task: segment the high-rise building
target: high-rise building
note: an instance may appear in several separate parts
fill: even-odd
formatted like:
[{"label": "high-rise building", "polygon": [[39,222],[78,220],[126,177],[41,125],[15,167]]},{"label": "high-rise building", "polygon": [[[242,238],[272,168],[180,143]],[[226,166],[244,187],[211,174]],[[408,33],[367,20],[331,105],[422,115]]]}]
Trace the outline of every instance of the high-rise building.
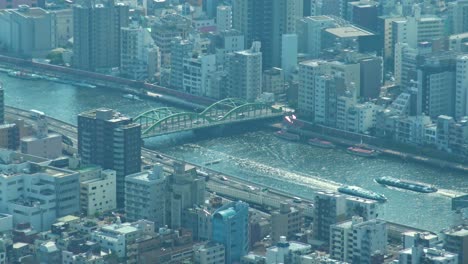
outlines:
[{"label": "high-rise building", "polygon": [[249,245],[248,223],[249,219],[249,208],[248,204],[238,201],[240,202],[233,202],[226,204],[214,212],[212,222],[213,231],[212,236],[212,241],[223,244],[225,248],[225,263],[228,264],[239,262],[242,257],[248,253]]},{"label": "high-rise building", "polygon": [[313,238],[321,241],[328,242],[330,237],[330,226],[343,221],[346,220],[346,203],[344,195],[328,192],[323,192],[319,191],[321,192],[317,192],[314,198],[314,213],[313,234]]},{"label": "high-rise building", "polygon": [[290,205],[286,203],[282,203],[279,210],[272,212],[271,216],[272,242],[275,243],[280,241],[280,237],[283,236],[290,239],[296,234],[300,232],[303,222],[303,216],[300,210],[295,207],[290,207]]},{"label": "high-rise building", "polygon": [[183,90],[188,93],[200,96],[215,97],[217,93],[216,91],[212,91],[211,87],[208,83],[211,76],[210,74],[216,72],[217,68],[216,59],[216,54],[202,54],[202,55],[187,57],[183,59]]},{"label": "high-rise building", "polygon": [[130,27],[121,27],[121,43],[120,66],[120,71],[123,76],[136,80],[142,80],[154,78],[154,76],[160,67],[160,59],[159,48],[154,43],[149,31],[137,25],[133,24]]},{"label": "high-rise building", "polygon": [[298,100],[298,110],[302,113],[304,117],[310,119],[314,118],[315,112],[315,77],[319,75],[323,74],[324,70],[322,66],[326,61],[312,60],[311,61],[307,61],[299,63],[299,77]]},{"label": "high-rise building", "polygon": [[427,41],[432,43],[440,41],[443,37],[444,33],[444,22],[440,17],[432,15],[421,15],[421,9],[419,5],[414,5],[413,12],[412,16],[407,17],[407,42],[411,47],[416,48],[419,42]]},{"label": "high-rise building", "polygon": [[371,260],[373,256],[378,254],[383,256],[386,252],[387,240],[387,235],[386,222],[381,220],[376,219],[368,221],[364,221],[362,217],[353,217],[352,220],[333,225],[330,228],[330,254],[331,258],[349,263],[373,263]]},{"label": "high-rise building", "polygon": [[0,41],[9,53],[24,57],[44,57],[53,49],[57,47],[55,30],[56,18],[55,14],[38,7],[30,7],[27,5],[19,5],[17,9],[11,9],[1,10],[0,15]]},{"label": "high-rise building", "polygon": [[20,130],[18,125],[13,123],[14,124],[0,124],[0,148],[4,148],[14,150],[18,149],[20,145]]},{"label": "high-rise building", "polygon": [[468,229],[465,227],[455,229],[444,232],[444,249],[448,251],[453,253],[458,254],[458,263],[468,263]]},{"label": "high-rise building", "polygon": [[217,7],[216,15],[216,19],[217,31],[221,32],[232,29],[232,10],[231,6],[230,6],[221,5]]},{"label": "high-rise building", "polygon": [[37,112],[31,111],[31,114],[35,115],[36,122],[37,126],[37,131],[35,135],[25,137],[21,138],[21,152],[25,154],[29,154],[34,156],[43,157],[49,159],[54,159],[60,157],[62,154],[62,135],[55,133],[49,133],[46,116],[41,112]]},{"label": "high-rise building", "polygon": [[171,88],[179,90],[183,90],[184,61],[185,58],[191,58],[194,49],[194,45],[193,41],[184,39],[180,37],[175,37],[172,43],[171,52],[170,69],[171,67],[170,80],[170,84]]},{"label": "high-rise building", "polygon": [[320,56],[322,49],[322,30],[326,28],[333,27],[335,26],[336,22],[332,17],[326,16],[311,16],[309,17],[305,17],[299,20],[297,26],[298,42],[298,46],[299,52],[303,53],[307,53],[312,59],[316,59]]},{"label": "high-rise building", "polygon": [[442,54],[442,55],[429,58],[425,64],[417,68],[417,84],[418,92],[417,113],[423,113],[433,118],[435,118],[441,115],[454,116],[455,108],[455,66],[455,59],[454,54]]},{"label": "high-rise building", "polygon": [[111,0],[97,4],[93,1],[86,1],[81,5],[75,5],[73,8],[73,59],[72,63],[73,67],[80,69],[93,71],[101,69],[106,69],[120,66],[121,38],[121,28],[128,26],[129,14],[129,6],[122,4],[114,4],[114,0]]},{"label": "high-rise building", "polygon": [[288,80],[296,69],[298,60],[297,61],[298,55],[298,38],[297,34],[283,34],[282,38],[281,63],[281,69],[283,69],[285,76]]},{"label": "high-rise building", "polygon": [[281,67],[281,57],[282,43],[281,38],[283,34],[294,33],[296,21],[295,20],[296,14],[295,1],[283,0],[272,1],[270,0],[234,0],[232,5],[233,19],[233,28],[238,30],[245,36],[245,47],[251,46],[253,41],[260,41],[262,44],[262,52],[264,68]]},{"label": "high-rise building", "polygon": [[140,219],[144,219],[154,222],[155,228],[164,227],[166,218],[166,178],[162,166],[154,166],[152,171],[144,171],[126,176],[125,181],[125,212],[129,221],[136,221]]},{"label": "high-rise building", "polygon": [[368,0],[359,0],[361,1],[348,2],[347,15],[347,19],[354,24],[371,31],[375,32],[377,29],[377,19],[379,10],[378,9],[379,5],[376,1]]},{"label": "high-rise building", "polygon": [[463,32],[468,32],[468,0],[457,0],[457,1],[449,3],[449,8],[453,9],[452,14],[452,18],[453,22],[452,23],[453,27],[452,30],[454,34],[465,33]]},{"label": "high-rise building", "polygon": [[218,66],[227,69],[226,62],[226,58],[227,54],[237,51],[244,50],[244,37],[239,31],[232,29],[223,31],[211,36],[211,44],[213,45],[212,50],[216,55],[216,62]]},{"label": "high-rise building", "polygon": [[162,14],[152,25],[151,29],[151,33],[157,47],[159,47],[161,54],[161,65],[166,66],[170,66],[172,53],[173,51],[172,49],[173,41],[177,41],[176,38],[181,36],[182,40],[186,38],[191,29],[191,20],[186,17],[173,13],[166,14]]},{"label": "high-rise building", "polygon": [[142,145],[141,134],[141,128],[139,124],[133,123],[131,118],[126,117],[121,114],[110,109],[101,108],[81,113],[78,117],[78,153],[83,164],[94,164],[102,166],[105,169],[111,169],[116,171],[117,185],[117,204],[118,208],[123,208],[124,204],[125,176],[134,173],[139,172],[141,168],[141,149]]},{"label": "high-rise building", "polygon": [[260,50],[261,42],[253,42],[251,48],[247,50],[239,51],[229,54],[227,59],[228,75],[229,80],[228,83],[228,96],[237,98],[241,98],[250,101],[255,101],[260,94],[262,86],[262,53]]},{"label": "high-rise building", "polygon": [[464,116],[468,115],[468,55],[462,55],[457,57],[456,64],[456,74],[455,103],[455,118],[459,119]]}]

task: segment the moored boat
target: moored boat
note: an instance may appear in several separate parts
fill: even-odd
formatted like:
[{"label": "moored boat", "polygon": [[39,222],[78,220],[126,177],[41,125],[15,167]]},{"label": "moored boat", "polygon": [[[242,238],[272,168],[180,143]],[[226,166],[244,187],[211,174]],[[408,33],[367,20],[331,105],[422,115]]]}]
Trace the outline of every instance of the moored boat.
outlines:
[{"label": "moored boat", "polygon": [[436,192],[439,190],[433,186],[427,184],[409,181],[405,180],[401,180],[396,178],[390,177],[379,177],[381,178],[376,178],[375,181],[380,184],[409,190],[417,192],[426,193],[431,193]]},{"label": "moored boat", "polygon": [[375,157],[379,155],[380,153],[376,150],[363,147],[359,146],[350,146],[352,147],[348,147],[347,150],[348,153],[363,157]]},{"label": "moored boat", "polygon": [[383,202],[387,201],[387,198],[382,194],[381,194],[368,190],[362,188],[357,186],[343,186],[338,188],[338,192],[342,193],[355,196],[378,201]]},{"label": "moored boat", "polygon": [[42,76],[32,73],[25,72],[21,71],[9,71],[8,74],[8,76],[21,79],[30,80],[39,80],[43,78]]},{"label": "moored boat", "polygon": [[276,131],[274,135],[280,138],[287,140],[294,141],[298,141],[300,140],[300,136],[296,134],[290,133],[284,130]]},{"label": "moored boat", "polygon": [[331,142],[323,140],[316,138],[312,138],[314,139],[309,139],[308,142],[309,145],[315,146],[323,148],[335,148],[335,145]]}]

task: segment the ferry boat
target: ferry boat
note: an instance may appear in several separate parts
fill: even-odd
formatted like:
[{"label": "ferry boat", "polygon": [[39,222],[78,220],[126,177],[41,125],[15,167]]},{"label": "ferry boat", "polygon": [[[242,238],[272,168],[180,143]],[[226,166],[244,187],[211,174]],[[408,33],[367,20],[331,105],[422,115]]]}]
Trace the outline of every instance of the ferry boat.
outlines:
[{"label": "ferry boat", "polygon": [[357,186],[343,186],[338,188],[338,192],[363,198],[370,199],[378,201],[383,202],[387,201],[387,199],[384,195],[368,190],[362,188]]},{"label": "ferry boat", "polygon": [[30,80],[39,80],[43,78],[39,75],[33,73],[29,73],[21,71],[9,71],[8,74],[8,76],[21,79]]},{"label": "ferry boat", "polygon": [[280,130],[280,131],[275,132],[275,136],[276,136],[283,139],[293,141],[298,141],[300,140],[300,136],[296,134],[290,133],[284,130]]},{"label": "ferry boat", "polygon": [[314,146],[323,148],[327,148],[332,149],[330,148],[335,148],[335,145],[331,142],[323,140],[321,140],[317,138],[313,138],[308,140],[308,144]]},{"label": "ferry boat", "polygon": [[406,180],[401,180],[396,178],[390,177],[382,177],[375,179],[376,182],[383,185],[391,186],[403,189],[405,189],[417,192],[426,193],[431,193],[436,192],[439,190],[438,189],[434,187],[427,184],[408,181]]},{"label": "ferry boat", "polygon": [[363,157],[375,157],[379,155],[380,153],[376,150],[367,148],[360,146],[352,146],[346,149],[348,153]]}]

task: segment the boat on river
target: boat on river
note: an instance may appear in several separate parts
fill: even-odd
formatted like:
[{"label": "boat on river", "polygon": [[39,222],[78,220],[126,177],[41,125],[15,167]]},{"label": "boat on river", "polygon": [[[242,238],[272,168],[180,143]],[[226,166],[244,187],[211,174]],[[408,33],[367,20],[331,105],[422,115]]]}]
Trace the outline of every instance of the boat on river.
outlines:
[{"label": "boat on river", "polygon": [[314,146],[323,148],[332,149],[330,148],[335,148],[335,145],[331,142],[323,140],[317,138],[313,138],[308,140],[308,144]]},{"label": "boat on river", "polygon": [[377,157],[381,153],[376,150],[360,146],[352,146],[347,148],[347,152],[351,154],[363,157]]},{"label": "boat on river", "polygon": [[382,194],[377,193],[357,186],[350,186],[346,185],[348,186],[343,186],[338,188],[338,192],[350,195],[359,197],[378,201],[383,202],[387,201],[387,198]]},{"label": "boat on river", "polygon": [[8,76],[21,79],[28,80],[39,80],[43,79],[43,77],[37,74],[27,72],[19,71],[9,71],[8,74]]},{"label": "boat on river", "polygon": [[431,193],[436,192],[439,190],[433,186],[423,183],[414,182],[405,180],[401,180],[396,178],[390,177],[382,177],[374,179],[376,182],[383,185],[395,187],[422,193]]}]

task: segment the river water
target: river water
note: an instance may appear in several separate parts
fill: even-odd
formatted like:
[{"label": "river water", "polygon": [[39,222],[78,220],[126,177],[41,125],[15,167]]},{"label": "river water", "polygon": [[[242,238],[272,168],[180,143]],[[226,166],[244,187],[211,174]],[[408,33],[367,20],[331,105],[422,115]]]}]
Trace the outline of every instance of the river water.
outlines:
[{"label": "river water", "polygon": [[[381,218],[389,221],[421,228],[437,232],[451,225],[457,220],[458,216],[450,209],[452,197],[468,191],[468,175],[455,171],[435,168],[421,164],[389,158],[368,159],[347,154],[343,149],[321,149],[303,144],[284,141],[273,136],[271,131],[264,130],[220,137],[205,137],[188,132],[146,140],[146,146],[185,160],[202,165],[206,162],[221,159],[220,163],[211,166],[211,168],[258,183],[305,197],[312,197],[313,191],[318,188],[332,190],[341,184],[355,185],[384,194],[389,199],[381,208]],[[147,100],[139,101],[123,98],[121,92],[104,89],[77,88],[72,86],[44,81],[29,81],[10,78],[4,74],[0,74],[0,80],[4,84],[6,104],[26,109],[36,109],[58,119],[75,124],[77,114],[83,111],[100,107],[112,108],[133,117],[144,111],[166,105],[161,103]],[[441,190],[437,194],[424,194],[384,187],[374,182],[375,177],[390,176],[434,184]]]}]

